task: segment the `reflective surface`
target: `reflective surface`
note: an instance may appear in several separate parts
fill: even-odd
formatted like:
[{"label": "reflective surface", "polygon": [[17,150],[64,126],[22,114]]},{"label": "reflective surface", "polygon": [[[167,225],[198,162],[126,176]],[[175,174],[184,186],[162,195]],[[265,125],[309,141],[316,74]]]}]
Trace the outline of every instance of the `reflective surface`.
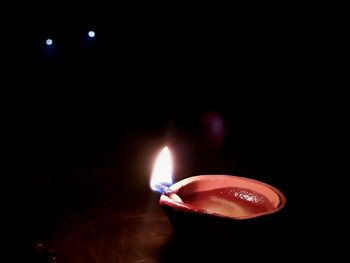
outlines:
[{"label": "reflective surface", "polygon": [[[158,204],[158,196],[150,195],[137,205],[122,209],[110,207],[104,209],[85,211],[79,215],[67,217],[59,222],[51,237],[44,240],[39,240],[33,244],[34,258],[40,262],[70,262],[81,263],[98,262],[102,263],[110,262],[216,262],[223,260],[238,259],[242,260],[248,257],[252,259],[256,256],[260,258],[269,258],[275,249],[288,252],[284,245],[284,241],[288,236],[287,231],[282,222],[272,228],[273,221],[264,222],[259,225],[255,225],[253,220],[249,223],[237,226],[232,235],[209,235],[198,233],[194,234],[190,231],[183,233],[175,233],[165,213]],[[274,261],[273,256],[270,261]]]}]

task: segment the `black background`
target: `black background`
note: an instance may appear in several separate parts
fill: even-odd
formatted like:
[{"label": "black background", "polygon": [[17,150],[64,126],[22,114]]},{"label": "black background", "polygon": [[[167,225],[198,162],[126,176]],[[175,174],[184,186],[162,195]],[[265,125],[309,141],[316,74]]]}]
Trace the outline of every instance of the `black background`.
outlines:
[{"label": "black background", "polygon": [[[305,165],[311,141],[309,126],[315,116],[304,106],[311,101],[306,87],[310,82],[308,64],[312,54],[308,40],[310,36],[308,27],[284,8],[278,12],[262,10],[258,7],[223,9],[210,11],[195,7],[178,13],[172,8],[159,12],[150,6],[112,7],[101,4],[76,8],[54,5],[22,16],[15,38],[7,38],[11,46],[9,68],[14,69],[5,108],[9,131],[7,138],[11,160],[11,194],[10,211],[14,212],[15,231],[27,245],[51,235],[60,223],[61,218],[97,207],[129,202],[148,191],[148,180],[154,156],[163,145],[169,145],[175,154],[175,181],[192,175],[216,173],[234,174],[255,178],[274,185],[287,195],[288,202],[287,210],[290,224],[301,219],[295,214],[301,212],[300,181],[310,182],[312,177]],[[224,122],[224,140],[216,145],[205,120],[211,113]],[[87,39],[87,31],[96,30],[96,39]],[[53,47],[44,46],[47,37],[54,39]]]}]

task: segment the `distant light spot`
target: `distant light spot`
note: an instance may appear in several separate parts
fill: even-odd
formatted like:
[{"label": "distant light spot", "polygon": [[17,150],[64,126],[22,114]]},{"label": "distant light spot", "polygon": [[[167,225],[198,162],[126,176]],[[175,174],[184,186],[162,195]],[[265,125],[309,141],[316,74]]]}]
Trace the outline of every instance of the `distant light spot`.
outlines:
[{"label": "distant light spot", "polygon": [[94,31],[90,31],[89,30],[88,35],[90,38],[94,38],[95,36],[95,32]]},{"label": "distant light spot", "polygon": [[202,118],[204,131],[206,135],[208,144],[215,148],[219,148],[223,143],[225,136],[225,123],[223,118],[219,113],[215,112],[208,112],[204,114]]},{"label": "distant light spot", "polygon": [[46,40],[46,45],[51,46],[53,44],[53,40],[49,38],[49,39]]}]

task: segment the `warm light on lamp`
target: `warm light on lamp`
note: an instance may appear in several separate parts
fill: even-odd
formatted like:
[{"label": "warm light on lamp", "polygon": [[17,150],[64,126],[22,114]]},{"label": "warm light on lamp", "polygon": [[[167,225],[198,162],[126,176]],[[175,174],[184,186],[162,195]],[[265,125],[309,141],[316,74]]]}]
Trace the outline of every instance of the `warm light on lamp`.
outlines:
[{"label": "warm light on lamp", "polygon": [[180,222],[180,227],[188,220],[193,223],[191,227],[197,224],[191,220],[194,218],[187,218],[188,215],[196,215],[203,218],[211,217],[238,220],[254,218],[272,214],[277,212],[285,206],[286,200],[282,192],[272,186],[262,182],[248,178],[238,176],[218,174],[204,175],[193,176],[182,180],[174,184],[172,180],[172,158],[169,149],[165,146],[160,152],[154,164],[150,180],[150,186],[153,190],[161,193],[159,204],[164,207],[174,225]]},{"label": "warm light on lamp", "polygon": [[153,190],[158,191],[162,189],[159,189],[159,185],[164,185],[168,186],[172,185],[172,168],[173,170],[171,155],[168,147],[166,145],[161,151],[158,156],[155,162],[152,173],[150,181],[150,186]]}]

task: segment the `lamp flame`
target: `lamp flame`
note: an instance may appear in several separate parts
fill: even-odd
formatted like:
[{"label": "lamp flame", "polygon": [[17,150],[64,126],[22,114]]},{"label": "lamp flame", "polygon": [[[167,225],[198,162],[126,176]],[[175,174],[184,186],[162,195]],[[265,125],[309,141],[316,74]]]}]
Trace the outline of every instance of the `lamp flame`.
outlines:
[{"label": "lamp flame", "polygon": [[158,187],[162,185],[170,186],[172,183],[172,164],[171,155],[169,150],[167,146],[165,146],[161,151],[158,156],[153,167],[152,176],[151,174],[150,185],[151,189],[156,191],[160,191],[162,190]]}]

